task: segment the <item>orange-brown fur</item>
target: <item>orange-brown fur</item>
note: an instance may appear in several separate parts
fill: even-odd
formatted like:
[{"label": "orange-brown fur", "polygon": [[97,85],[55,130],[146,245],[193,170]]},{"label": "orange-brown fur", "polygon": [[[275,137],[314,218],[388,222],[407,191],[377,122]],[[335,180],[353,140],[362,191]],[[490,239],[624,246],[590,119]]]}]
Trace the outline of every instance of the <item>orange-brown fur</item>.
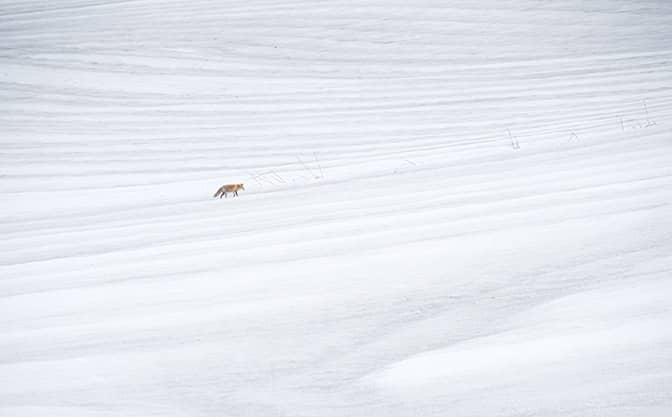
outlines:
[{"label": "orange-brown fur", "polygon": [[226,184],[219,188],[217,191],[214,195],[215,199],[218,195],[221,200],[222,196],[228,198],[227,193],[233,193],[233,196],[238,196],[238,190],[245,190],[244,185],[242,184]]}]

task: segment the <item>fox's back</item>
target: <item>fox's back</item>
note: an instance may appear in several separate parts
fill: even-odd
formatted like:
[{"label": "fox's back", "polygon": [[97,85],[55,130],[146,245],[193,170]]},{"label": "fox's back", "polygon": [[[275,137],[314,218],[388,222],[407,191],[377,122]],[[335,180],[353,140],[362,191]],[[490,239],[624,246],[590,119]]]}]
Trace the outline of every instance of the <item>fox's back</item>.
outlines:
[{"label": "fox's back", "polygon": [[237,191],[241,189],[241,185],[239,184],[228,184],[226,185],[225,185],[221,188],[226,192],[233,192]]}]

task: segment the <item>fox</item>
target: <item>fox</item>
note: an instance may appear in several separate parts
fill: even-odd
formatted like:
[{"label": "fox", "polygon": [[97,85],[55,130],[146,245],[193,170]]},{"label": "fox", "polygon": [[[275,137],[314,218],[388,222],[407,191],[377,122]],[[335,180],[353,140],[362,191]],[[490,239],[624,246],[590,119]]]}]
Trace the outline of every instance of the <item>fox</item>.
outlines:
[{"label": "fox", "polygon": [[222,196],[228,198],[227,193],[232,193],[234,197],[235,196],[238,196],[238,190],[245,190],[244,185],[242,184],[225,184],[217,190],[217,192],[212,196],[216,198],[218,195],[221,200]]}]

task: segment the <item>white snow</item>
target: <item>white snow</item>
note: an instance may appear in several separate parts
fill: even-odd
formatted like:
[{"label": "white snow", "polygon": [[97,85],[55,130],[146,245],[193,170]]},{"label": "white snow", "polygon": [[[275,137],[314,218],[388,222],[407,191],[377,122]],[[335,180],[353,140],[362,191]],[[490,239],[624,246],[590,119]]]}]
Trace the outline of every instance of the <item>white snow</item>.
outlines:
[{"label": "white snow", "polygon": [[[672,4],[668,1],[373,1],[65,0],[4,0],[0,8],[0,416],[218,416],[400,416],[577,416],[631,417],[672,416]],[[246,183],[238,198],[212,199],[222,183]]]}]

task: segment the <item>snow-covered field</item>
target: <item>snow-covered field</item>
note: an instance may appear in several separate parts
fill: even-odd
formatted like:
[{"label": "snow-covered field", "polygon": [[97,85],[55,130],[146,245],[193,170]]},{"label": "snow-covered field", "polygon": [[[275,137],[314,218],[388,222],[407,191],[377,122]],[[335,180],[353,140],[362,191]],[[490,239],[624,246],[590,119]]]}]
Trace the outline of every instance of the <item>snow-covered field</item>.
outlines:
[{"label": "snow-covered field", "polygon": [[[0,0],[0,417],[70,416],[435,417],[488,416],[669,417],[672,413],[672,3],[666,0],[347,1],[91,0]],[[245,182],[240,198],[212,199],[220,184]]]}]

